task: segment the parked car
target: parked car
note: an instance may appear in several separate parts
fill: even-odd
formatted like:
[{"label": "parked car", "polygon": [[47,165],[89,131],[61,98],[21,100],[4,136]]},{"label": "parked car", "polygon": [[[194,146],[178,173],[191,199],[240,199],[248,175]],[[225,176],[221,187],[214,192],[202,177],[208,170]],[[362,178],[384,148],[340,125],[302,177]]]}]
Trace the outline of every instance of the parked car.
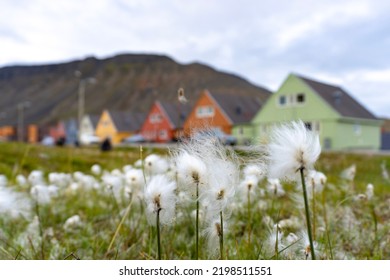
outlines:
[{"label": "parked car", "polygon": [[122,140],[122,143],[142,143],[147,142],[145,138],[140,134],[137,134],[133,135]]}]

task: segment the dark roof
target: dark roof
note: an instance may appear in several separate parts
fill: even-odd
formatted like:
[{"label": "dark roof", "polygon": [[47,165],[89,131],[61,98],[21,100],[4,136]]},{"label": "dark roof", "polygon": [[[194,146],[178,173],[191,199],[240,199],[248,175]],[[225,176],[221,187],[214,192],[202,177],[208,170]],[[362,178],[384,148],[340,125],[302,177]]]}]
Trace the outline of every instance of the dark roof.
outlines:
[{"label": "dark roof", "polygon": [[131,131],[131,132],[140,130],[147,114],[135,112],[126,112],[110,111],[109,113],[118,131]]},{"label": "dark roof", "polygon": [[88,115],[91,121],[94,128],[96,128],[97,125],[99,121],[100,117],[99,115]]},{"label": "dark roof", "polygon": [[229,94],[213,93],[209,93],[219,105],[220,107],[233,123],[234,125],[238,124],[249,123],[255,115],[260,109],[262,105],[260,97],[244,96],[238,96]]},{"label": "dark roof", "polygon": [[301,79],[323,98],[327,103],[341,115],[345,117],[359,118],[366,119],[378,119],[370,112],[356,100],[349,95],[348,93],[338,86],[326,84],[321,82],[316,81],[296,75]]},{"label": "dark roof", "polygon": [[[187,117],[190,113],[192,108],[189,104],[182,104],[163,101],[158,101],[163,110],[165,111],[168,116],[169,119],[174,126],[174,128],[182,127]],[[179,118],[179,113],[180,115],[180,121]]]}]

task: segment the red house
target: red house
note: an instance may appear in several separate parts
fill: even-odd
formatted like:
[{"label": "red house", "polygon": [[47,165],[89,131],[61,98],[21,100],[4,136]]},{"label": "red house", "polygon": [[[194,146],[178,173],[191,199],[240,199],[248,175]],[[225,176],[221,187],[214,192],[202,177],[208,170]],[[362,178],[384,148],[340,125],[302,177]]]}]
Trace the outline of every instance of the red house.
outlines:
[{"label": "red house", "polygon": [[185,120],[191,109],[188,104],[174,103],[164,102],[160,101],[156,101],[149,112],[147,117],[145,121],[142,126],[141,133],[146,140],[154,142],[167,142],[176,140],[181,134],[182,128],[184,124]]}]

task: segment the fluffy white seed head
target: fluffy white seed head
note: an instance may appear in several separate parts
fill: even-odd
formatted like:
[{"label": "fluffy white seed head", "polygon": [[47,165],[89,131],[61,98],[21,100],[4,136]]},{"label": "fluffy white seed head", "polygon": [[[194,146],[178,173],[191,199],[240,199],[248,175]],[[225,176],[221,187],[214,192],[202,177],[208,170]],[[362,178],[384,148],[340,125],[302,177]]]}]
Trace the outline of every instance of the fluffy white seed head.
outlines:
[{"label": "fluffy white seed head", "polygon": [[166,159],[160,156],[155,154],[151,154],[146,157],[144,161],[144,167],[145,173],[149,176],[150,176],[158,174],[163,174],[167,172],[169,167],[169,165]]},{"label": "fluffy white seed head", "polygon": [[102,173],[102,169],[100,165],[98,164],[94,164],[93,166],[92,164],[91,171],[92,173],[97,176],[101,174]]},{"label": "fluffy white seed head", "polygon": [[2,187],[0,187],[0,214],[3,218],[5,217],[14,218],[23,217],[27,218],[31,213],[31,201],[22,193],[15,192],[13,189]]},{"label": "fluffy white seed head", "polygon": [[176,167],[178,175],[179,180],[185,185],[191,188],[197,185],[201,186],[206,184],[207,170],[206,165],[202,159],[196,155],[192,155],[186,151],[182,151],[176,158]]},{"label": "fluffy white seed head", "polygon": [[207,227],[204,231],[204,234],[207,240],[207,245],[208,252],[210,256],[216,256],[218,253],[220,236],[222,236],[222,231],[225,236],[227,230],[226,223],[224,220],[223,229],[222,228],[219,216],[216,216],[214,219],[210,219],[207,225]]},{"label": "fluffy white seed head", "polygon": [[63,226],[64,230],[70,230],[79,227],[81,227],[83,224],[79,215],[74,215],[70,217],[65,221],[65,222]]},{"label": "fluffy white seed head", "polygon": [[204,192],[204,199],[209,211],[211,212],[210,215],[218,215],[220,211],[225,212],[225,218],[228,216],[230,211],[225,211],[230,208],[228,206],[232,201],[234,197],[236,187],[238,183],[239,173],[237,167],[233,163],[228,161],[224,161],[220,159],[214,159],[212,164],[207,165],[209,169],[208,181],[208,185]]},{"label": "fluffy white seed head", "polygon": [[174,218],[175,213],[176,199],[175,191],[176,187],[176,183],[168,179],[166,175],[159,174],[152,177],[150,181],[147,185],[145,189],[145,195],[146,209],[149,223],[152,225],[156,225],[156,215],[159,211],[161,225],[162,224],[168,224],[172,222]]},{"label": "fluffy white seed head", "polygon": [[356,173],[356,165],[354,164],[349,167],[343,170],[340,175],[343,178],[349,181],[353,181],[355,177]]},{"label": "fluffy white seed head", "polygon": [[244,167],[243,172],[244,178],[251,177],[256,177],[258,181],[259,182],[263,180],[266,175],[266,168],[265,164],[261,163],[257,163],[259,164],[249,164]]},{"label": "fluffy white seed head", "polygon": [[310,195],[310,197],[313,193],[322,193],[323,190],[327,180],[327,177],[321,172],[320,172],[313,170],[309,170],[306,177],[306,186],[308,195]]},{"label": "fluffy white seed head", "polygon": [[371,200],[374,196],[374,188],[373,184],[368,184],[366,188],[366,196],[368,200]]},{"label": "fluffy white seed head", "polygon": [[267,184],[266,189],[269,194],[273,196],[280,197],[284,196],[285,195],[285,191],[279,179],[268,178],[267,180]]},{"label": "fluffy white seed head", "polygon": [[307,170],[311,169],[321,153],[321,148],[318,134],[307,129],[302,121],[295,121],[278,126],[273,129],[270,136],[270,141],[267,148],[268,170],[269,177],[290,180],[296,180],[297,176],[297,172],[301,169]]}]

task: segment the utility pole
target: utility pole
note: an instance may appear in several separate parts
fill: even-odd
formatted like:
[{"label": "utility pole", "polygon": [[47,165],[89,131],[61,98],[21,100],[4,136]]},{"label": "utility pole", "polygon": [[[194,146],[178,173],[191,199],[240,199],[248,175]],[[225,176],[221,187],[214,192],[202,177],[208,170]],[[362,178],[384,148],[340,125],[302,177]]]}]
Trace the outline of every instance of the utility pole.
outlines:
[{"label": "utility pole", "polygon": [[28,101],[24,101],[26,102],[21,102],[17,104],[18,118],[18,141],[20,142],[24,142],[24,109],[29,107],[31,103]]},{"label": "utility pole", "polygon": [[88,84],[92,84],[96,83],[96,79],[93,77],[82,78],[82,72],[78,70],[75,71],[75,76],[79,79],[78,92],[78,140],[80,144],[81,142],[81,128],[82,120],[84,115],[85,107],[85,93],[86,85]]}]

